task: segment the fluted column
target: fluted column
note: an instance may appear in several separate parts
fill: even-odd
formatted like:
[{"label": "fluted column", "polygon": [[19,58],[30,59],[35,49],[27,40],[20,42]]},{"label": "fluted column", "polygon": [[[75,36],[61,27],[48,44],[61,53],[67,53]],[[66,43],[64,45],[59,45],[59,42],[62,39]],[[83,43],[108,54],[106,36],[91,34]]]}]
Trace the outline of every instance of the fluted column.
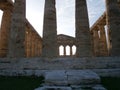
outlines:
[{"label": "fluted column", "polygon": [[15,0],[13,13],[12,17],[11,26],[10,32],[9,47],[9,51],[8,56],[11,57],[25,57],[25,44],[24,46],[25,42],[25,15],[26,17],[25,12],[26,12],[25,10],[26,4],[26,0]]},{"label": "fluted column", "polygon": [[108,51],[107,46],[106,35],[104,25],[98,25],[98,27],[100,31],[100,56],[108,56]]},{"label": "fluted column", "polygon": [[44,18],[43,33],[43,40],[42,55],[44,57],[53,58],[58,56],[57,41],[57,31],[56,16],[56,11],[55,4],[55,0],[45,0],[45,5]]},{"label": "fluted column", "polygon": [[36,56],[35,55],[35,36],[33,31],[32,33],[32,57]]},{"label": "fluted column", "polygon": [[77,48],[76,55],[78,57],[85,57],[92,56],[92,52],[91,41],[89,26],[88,15],[87,9],[86,0],[76,0],[76,6],[75,4],[76,8],[75,14],[76,24],[76,44]]},{"label": "fluted column", "polygon": [[94,45],[93,43],[94,51],[94,55],[96,56],[100,56],[100,51],[99,46],[100,42],[99,41],[99,37],[98,30],[93,30],[93,41]]},{"label": "fluted column", "polygon": [[106,0],[106,4],[107,14],[107,18],[108,30],[110,30],[111,34],[111,39],[112,47],[111,51],[110,51],[112,56],[120,56],[120,9],[118,4],[118,0]]},{"label": "fluted column", "polygon": [[11,19],[11,11],[9,9],[5,9],[3,13],[1,25],[0,34],[0,57],[6,57],[7,56],[8,48],[8,42],[10,30],[10,26],[11,22],[10,23]]}]

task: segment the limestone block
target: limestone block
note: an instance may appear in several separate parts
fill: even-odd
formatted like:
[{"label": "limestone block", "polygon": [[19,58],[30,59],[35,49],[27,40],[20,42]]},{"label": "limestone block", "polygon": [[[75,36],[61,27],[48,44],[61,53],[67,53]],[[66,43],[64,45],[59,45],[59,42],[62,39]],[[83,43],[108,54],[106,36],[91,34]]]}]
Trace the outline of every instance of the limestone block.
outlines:
[{"label": "limestone block", "polygon": [[101,85],[97,85],[93,87],[92,90],[108,90],[106,89]]},{"label": "limestone block", "polygon": [[57,86],[62,85],[73,85],[88,84],[95,84],[100,83],[100,79],[98,75],[95,73],[91,71],[87,70],[67,70],[69,71],[61,70],[53,70],[55,71],[50,71],[45,74],[45,84],[48,85],[59,85]]},{"label": "limestone block", "polygon": [[67,76],[64,70],[56,70],[54,71],[46,72],[45,77],[45,84],[50,85],[67,85]]},{"label": "limestone block", "polygon": [[41,87],[34,90],[72,90],[71,87],[67,87],[59,86],[61,87],[57,86],[43,86],[45,87]]},{"label": "limestone block", "polygon": [[71,71],[67,71],[66,75],[67,73],[68,84],[73,85],[87,84],[95,84],[100,83],[100,77],[95,73],[91,71],[87,70],[69,70]]}]

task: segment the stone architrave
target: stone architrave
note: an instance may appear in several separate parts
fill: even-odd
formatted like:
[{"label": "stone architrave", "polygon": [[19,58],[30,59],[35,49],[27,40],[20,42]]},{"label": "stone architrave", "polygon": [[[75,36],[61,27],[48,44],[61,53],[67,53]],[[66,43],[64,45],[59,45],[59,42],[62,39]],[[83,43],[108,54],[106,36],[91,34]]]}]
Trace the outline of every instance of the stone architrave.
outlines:
[{"label": "stone architrave", "polygon": [[91,39],[89,27],[88,14],[87,9],[86,0],[76,0],[76,6],[75,4],[76,9],[75,13],[76,25],[76,47],[77,45],[76,57],[87,57],[92,56],[92,52]]},{"label": "stone architrave", "polygon": [[53,58],[58,56],[57,41],[57,32],[56,28],[57,30],[56,17],[56,11],[55,4],[55,0],[45,0],[45,5],[44,18],[43,33],[43,38],[42,53],[42,57]]},{"label": "stone architrave", "polygon": [[110,37],[111,36],[112,49],[110,51],[111,56],[120,56],[120,10],[118,0],[106,0],[106,5],[107,13],[107,17],[108,31],[109,29],[111,33]]},{"label": "stone architrave", "polygon": [[3,13],[1,26],[0,35],[0,57],[6,57],[7,56],[8,48],[8,41],[10,29],[10,25],[11,21],[10,23],[11,19],[11,11],[7,8],[6,8]]},{"label": "stone architrave", "polygon": [[10,33],[9,46],[8,57],[25,57],[25,19],[26,21],[25,16],[26,16],[25,11],[26,13],[25,9],[26,5],[26,0],[15,0],[13,12],[12,17],[11,26]]}]

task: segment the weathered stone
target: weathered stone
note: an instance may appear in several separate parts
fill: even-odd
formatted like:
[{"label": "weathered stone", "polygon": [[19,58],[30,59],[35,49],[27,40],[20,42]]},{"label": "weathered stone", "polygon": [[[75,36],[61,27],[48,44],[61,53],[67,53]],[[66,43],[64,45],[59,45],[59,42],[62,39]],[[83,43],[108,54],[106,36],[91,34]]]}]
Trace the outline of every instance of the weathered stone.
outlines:
[{"label": "weathered stone", "polygon": [[45,87],[41,87],[34,90],[72,90],[71,87],[58,86],[43,86]]},{"label": "weathered stone", "polygon": [[76,55],[78,57],[85,57],[92,56],[92,50],[91,43],[91,39],[89,27],[88,14],[87,9],[86,0],[76,0],[76,6],[75,4],[76,8],[75,14],[76,24],[76,44],[77,48]]},{"label": "weathered stone", "polygon": [[71,70],[67,71],[63,70],[57,70],[53,71],[50,71],[46,73],[45,78],[45,84],[50,85],[74,85],[89,84],[95,84],[100,83],[100,79],[98,75],[95,73],[91,71],[85,70]]},{"label": "weathered stone", "polygon": [[108,90],[106,89],[101,85],[97,85],[93,87],[92,86],[92,90]]},{"label": "weathered stone", "polygon": [[100,46],[100,56],[108,56],[108,50],[107,46],[106,35],[104,25],[98,25],[98,26],[100,33],[100,44],[99,42]]},{"label": "weathered stone", "polygon": [[96,84],[100,83],[100,77],[95,73],[91,71],[87,70],[78,70],[80,71],[74,70],[69,70],[71,71],[67,71],[66,75],[67,75],[68,84],[72,85],[76,85],[87,84]]},{"label": "weathered stone", "polygon": [[58,53],[57,44],[57,30],[56,15],[55,0],[45,0],[45,6],[44,17],[43,32],[43,44],[42,53],[42,57],[46,57],[51,58],[57,57]]},{"label": "weathered stone", "polygon": [[11,23],[10,35],[9,44],[8,57],[25,57],[25,15],[26,17],[25,12],[26,14],[25,9],[26,0],[15,0],[14,8],[12,16]]},{"label": "weathered stone", "polygon": [[93,33],[93,39],[94,37],[93,42],[94,55],[96,56],[100,56],[100,51],[99,46],[100,42],[99,41],[99,37],[98,30],[94,30],[92,31]]},{"label": "weathered stone", "polygon": [[120,34],[119,36],[120,32],[120,8],[118,4],[118,0],[106,0],[106,3],[107,17],[106,21],[107,20],[108,29],[111,35],[110,34],[111,38],[110,40],[112,44],[112,47],[111,52],[110,50],[112,56],[120,56]]},{"label": "weathered stone", "polygon": [[46,72],[45,77],[45,84],[50,85],[68,85],[67,81],[67,77],[66,72],[65,70],[56,70],[54,71]]},{"label": "weathered stone", "polygon": [[10,30],[11,18],[11,14],[12,14],[9,8],[8,9],[8,6],[6,10],[4,10],[2,18],[2,23],[0,31],[0,57],[7,57],[8,50],[8,46],[9,36]]}]

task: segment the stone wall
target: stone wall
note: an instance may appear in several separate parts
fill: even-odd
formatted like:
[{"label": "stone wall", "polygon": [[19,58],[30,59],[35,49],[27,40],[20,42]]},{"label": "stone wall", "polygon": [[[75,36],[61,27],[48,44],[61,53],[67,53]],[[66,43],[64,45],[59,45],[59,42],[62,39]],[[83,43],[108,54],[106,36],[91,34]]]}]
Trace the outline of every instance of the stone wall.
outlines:
[{"label": "stone wall", "polygon": [[100,75],[103,76],[120,76],[120,57],[100,57],[98,58],[75,58],[77,59],[73,58],[59,58],[48,60],[50,59],[34,58],[24,58],[14,59],[16,58],[12,59],[7,58],[5,59],[0,59],[0,75],[38,75],[36,76],[42,75],[48,70],[74,70],[89,69],[94,71]]}]

